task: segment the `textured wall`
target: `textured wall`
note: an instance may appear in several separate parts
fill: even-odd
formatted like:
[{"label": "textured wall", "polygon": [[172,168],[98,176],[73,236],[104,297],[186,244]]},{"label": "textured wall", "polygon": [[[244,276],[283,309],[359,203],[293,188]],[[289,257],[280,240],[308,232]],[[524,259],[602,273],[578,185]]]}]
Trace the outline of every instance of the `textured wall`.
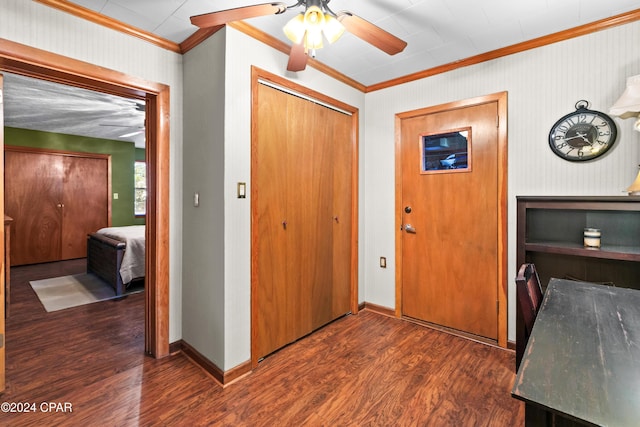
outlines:
[{"label": "textured wall", "polygon": [[[183,339],[220,368],[224,367],[224,305],[225,301],[224,286],[224,261],[225,257],[224,234],[225,220],[224,197],[225,145],[224,141],[225,57],[225,31],[220,31],[186,54],[184,58],[184,88],[185,98],[184,155],[183,232],[183,330]],[[194,206],[194,193],[199,193],[199,207]]]},{"label": "textured wall", "polygon": [[[394,152],[394,114],[458,100],[504,91],[508,91],[508,229],[509,340],[515,339],[515,294],[513,280],[516,274],[515,257],[515,195],[620,195],[635,177],[640,157],[640,133],[631,131],[631,120],[616,119],[619,130],[619,141],[604,157],[589,163],[570,163],[554,155],[548,147],[548,132],[557,119],[574,110],[575,101],[586,99],[591,103],[590,108],[606,112],[623,91],[627,76],[640,74],[640,22],[585,36],[368,94],[366,98],[365,141],[365,201],[362,207],[366,216],[365,230],[361,250],[365,266],[366,301],[388,307],[395,307]],[[390,268],[382,271],[378,266],[378,256],[388,256]]]}]

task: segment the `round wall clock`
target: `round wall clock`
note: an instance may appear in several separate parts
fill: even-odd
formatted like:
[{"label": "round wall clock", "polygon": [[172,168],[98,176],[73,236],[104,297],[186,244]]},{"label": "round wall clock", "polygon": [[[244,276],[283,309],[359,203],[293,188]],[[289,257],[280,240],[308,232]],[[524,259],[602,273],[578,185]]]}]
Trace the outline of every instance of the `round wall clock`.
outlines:
[{"label": "round wall clock", "polygon": [[560,118],[552,127],[549,134],[549,145],[555,154],[568,161],[588,161],[601,156],[609,150],[616,140],[617,134],[617,128],[615,123],[607,114],[597,111],[587,109],[589,103],[583,99],[574,104],[577,110]]}]

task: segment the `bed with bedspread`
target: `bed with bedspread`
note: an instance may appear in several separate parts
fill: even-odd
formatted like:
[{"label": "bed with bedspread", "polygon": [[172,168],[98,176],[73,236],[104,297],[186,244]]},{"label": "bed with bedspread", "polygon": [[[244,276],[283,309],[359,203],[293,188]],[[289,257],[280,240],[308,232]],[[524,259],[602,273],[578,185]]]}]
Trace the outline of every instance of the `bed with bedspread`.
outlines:
[{"label": "bed with bedspread", "polygon": [[113,227],[103,228],[87,236],[87,272],[95,274],[110,284],[115,289],[116,295],[122,295],[133,280],[144,278],[145,272],[145,225],[135,226]]}]

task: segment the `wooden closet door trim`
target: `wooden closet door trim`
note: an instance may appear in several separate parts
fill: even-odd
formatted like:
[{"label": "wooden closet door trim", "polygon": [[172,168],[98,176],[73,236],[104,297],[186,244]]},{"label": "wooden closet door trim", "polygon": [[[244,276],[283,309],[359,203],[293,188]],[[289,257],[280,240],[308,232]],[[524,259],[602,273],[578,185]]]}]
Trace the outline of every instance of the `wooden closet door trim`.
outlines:
[{"label": "wooden closet door trim", "polygon": [[42,148],[22,146],[5,145],[5,150],[9,151],[26,152],[24,153],[33,152],[43,154],[56,155],[76,157],[80,157],[100,159],[104,159],[106,160],[110,159],[111,155],[107,154],[86,152],[77,152],[47,148]]}]

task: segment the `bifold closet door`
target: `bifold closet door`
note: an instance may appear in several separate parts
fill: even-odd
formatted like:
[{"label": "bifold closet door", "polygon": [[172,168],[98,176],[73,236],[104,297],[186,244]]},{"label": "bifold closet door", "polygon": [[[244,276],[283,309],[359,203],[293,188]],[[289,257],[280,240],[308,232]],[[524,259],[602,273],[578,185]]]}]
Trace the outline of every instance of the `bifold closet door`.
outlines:
[{"label": "bifold closet door", "polygon": [[108,155],[43,150],[25,147],[5,146],[5,213],[13,218],[11,242],[11,265],[20,265],[40,263],[86,257],[87,234],[110,225],[110,159]]},{"label": "bifold closet door", "polygon": [[303,336],[331,320],[332,296],[332,252],[333,232],[332,228],[333,166],[333,140],[329,137],[331,124],[328,108],[298,97],[285,94],[288,106],[288,117],[293,119],[287,121],[288,132],[287,145],[287,188],[286,208],[289,225],[287,232],[287,241],[289,257],[289,267],[288,278],[291,287],[298,290],[294,304],[298,321],[294,324],[296,338]]},{"label": "bifold closet door", "polygon": [[62,235],[61,256],[62,260],[86,257],[87,243],[87,234],[107,226],[110,214],[108,208],[109,192],[108,188],[109,178],[109,162],[103,158],[95,158],[68,156],[63,156],[64,171],[62,205]]},{"label": "bifold closet door", "polygon": [[350,296],[351,212],[351,117],[310,101],[261,84],[259,88],[257,143],[254,153],[257,157],[256,180],[257,196],[254,220],[258,231],[253,241],[258,250],[254,252],[257,282],[256,297],[257,324],[253,339],[257,340],[258,357],[263,357],[307,334],[349,311]]},{"label": "bifold closet door", "polygon": [[34,152],[24,152],[5,150],[5,212],[13,218],[11,244],[11,264],[17,265],[56,261],[60,259],[62,224],[62,209],[63,175],[64,167],[62,157]]}]

